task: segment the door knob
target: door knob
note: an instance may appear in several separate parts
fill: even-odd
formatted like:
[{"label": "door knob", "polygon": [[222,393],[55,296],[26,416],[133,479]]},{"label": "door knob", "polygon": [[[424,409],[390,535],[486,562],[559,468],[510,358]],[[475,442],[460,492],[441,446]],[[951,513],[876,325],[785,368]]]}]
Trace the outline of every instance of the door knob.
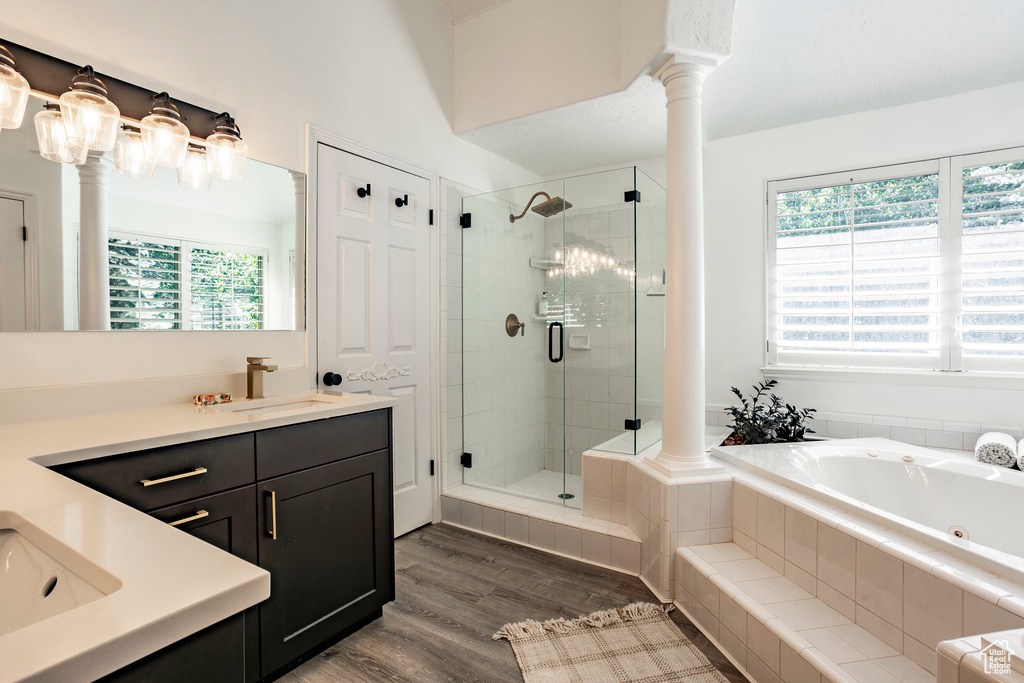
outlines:
[{"label": "door knob", "polygon": [[323,382],[325,386],[337,386],[341,384],[343,380],[342,375],[335,373],[328,372],[323,375]]}]

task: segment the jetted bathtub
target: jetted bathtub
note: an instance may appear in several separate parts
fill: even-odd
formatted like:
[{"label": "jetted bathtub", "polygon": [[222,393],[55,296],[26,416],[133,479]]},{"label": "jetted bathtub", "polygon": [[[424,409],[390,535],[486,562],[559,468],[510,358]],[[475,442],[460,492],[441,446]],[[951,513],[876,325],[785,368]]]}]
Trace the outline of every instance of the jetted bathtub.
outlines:
[{"label": "jetted bathtub", "polygon": [[957,452],[947,453],[878,438],[714,448],[712,456],[743,470],[821,500],[942,551],[1020,583],[1024,583],[1024,472],[983,464]]}]

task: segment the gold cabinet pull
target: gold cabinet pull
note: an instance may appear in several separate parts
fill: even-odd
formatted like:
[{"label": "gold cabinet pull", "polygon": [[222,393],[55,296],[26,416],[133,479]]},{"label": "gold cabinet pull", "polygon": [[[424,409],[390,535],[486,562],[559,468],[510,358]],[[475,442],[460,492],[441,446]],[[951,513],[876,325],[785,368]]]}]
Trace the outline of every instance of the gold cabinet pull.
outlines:
[{"label": "gold cabinet pull", "polygon": [[270,515],[271,517],[269,530],[267,532],[268,536],[273,540],[277,539],[276,501],[276,491],[269,491],[270,499]]},{"label": "gold cabinet pull", "polygon": [[207,469],[204,467],[199,467],[192,471],[178,474],[154,480],[144,479],[139,482],[145,487],[165,483],[172,481],[207,473]]},{"label": "gold cabinet pull", "polygon": [[197,513],[191,516],[167,523],[173,527],[193,521],[207,517],[210,514],[205,510],[198,510]]}]

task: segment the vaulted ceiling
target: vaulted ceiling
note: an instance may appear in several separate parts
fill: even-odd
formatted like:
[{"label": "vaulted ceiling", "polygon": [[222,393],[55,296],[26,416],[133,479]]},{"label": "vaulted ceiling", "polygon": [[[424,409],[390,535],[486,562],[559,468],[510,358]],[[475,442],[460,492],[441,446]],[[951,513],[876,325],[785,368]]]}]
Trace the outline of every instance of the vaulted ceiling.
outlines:
[{"label": "vaulted ceiling", "polygon": [[[1024,2],[1011,0],[789,0],[736,0],[732,57],[707,78],[704,97],[704,130],[708,140],[791,124],[940,97],[1024,80]],[[463,133],[462,137],[539,173],[553,175],[664,154],[665,137],[664,96],[660,86],[643,77],[624,92]],[[456,24],[510,0],[441,0]]]}]

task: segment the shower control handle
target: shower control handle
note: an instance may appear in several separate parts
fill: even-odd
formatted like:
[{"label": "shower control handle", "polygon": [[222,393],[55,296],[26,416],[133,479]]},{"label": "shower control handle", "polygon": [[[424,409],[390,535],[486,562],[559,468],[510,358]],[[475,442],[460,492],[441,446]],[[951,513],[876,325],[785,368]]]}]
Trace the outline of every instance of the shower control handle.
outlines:
[{"label": "shower control handle", "polygon": [[[549,325],[548,346],[548,357],[550,362],[555,363],[562,362],[564,355],[564,329],[562,323],[554,322]],[[554,358],[554,343],[553,339],[555,326],[559,327],[558,357]]]}]

